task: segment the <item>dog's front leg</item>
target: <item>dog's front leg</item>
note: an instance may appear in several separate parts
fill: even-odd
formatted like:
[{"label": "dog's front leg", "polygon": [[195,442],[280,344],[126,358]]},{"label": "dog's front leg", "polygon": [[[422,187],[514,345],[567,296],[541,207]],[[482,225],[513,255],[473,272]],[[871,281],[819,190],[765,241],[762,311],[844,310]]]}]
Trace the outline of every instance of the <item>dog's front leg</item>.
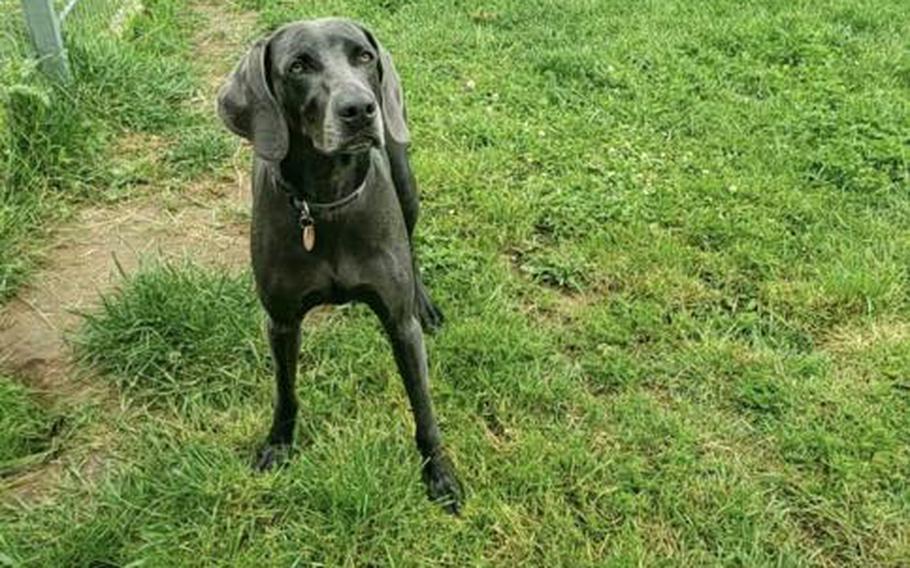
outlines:
[{"label": "dog's front leg", "polygon": [[386,324],[398,368],[403,379],[413,412],[416,428],[416,442],[424,461],[422,473],[429,497],[435,501],[440,501],[450,513],[458,513],[462,499],[462,489],[456,475],[454,467],[443,450],[440,432],[434,414],[429,390],[427,357],[420,325],[416,317],[410,316],[403,320]]},{"label": "dog's front leg", "polygon": [[300,345],[300,319],[281,322],[268,318],[268,337],[275,369],[276,387],[276,396],[272,426],[265,445],[260,452],[256,466],[259,470],[267,470],[286,459],[292,444],[298,405],[295,389],[296,368]]}]

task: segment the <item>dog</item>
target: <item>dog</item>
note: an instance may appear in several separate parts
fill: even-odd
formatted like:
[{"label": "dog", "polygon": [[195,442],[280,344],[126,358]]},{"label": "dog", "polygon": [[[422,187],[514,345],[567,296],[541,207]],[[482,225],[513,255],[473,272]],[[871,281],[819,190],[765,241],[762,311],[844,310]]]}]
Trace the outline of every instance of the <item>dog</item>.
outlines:
[{"label": "dog", "polygon": [[295,384],[301,322],[308,311],[317,305],[365,302],[378,317],[388,337],[408,395],[416,426],[416,443],[423,459],[422,476],[430,499],[440,502],[449,512],[459,513],[464,492],[441,439],[429,391],[427,358],[422,332],[438,329],[444,318],[422,284],[412,240],[419,207],[417,187],[408,159],[409,132],[400,80],[389,54],[366,27],[350,20],[334,18],[294,22],[255,42],[222,85],[217,98],[217,113],[229,130],[251,142],[253,150],[252,185],[251,257],[257,292],[267,317],[267,332],[275,368],[276,396],[272,426],[255,466],[267,470],[282,461],[292,445],[298,405]]}]

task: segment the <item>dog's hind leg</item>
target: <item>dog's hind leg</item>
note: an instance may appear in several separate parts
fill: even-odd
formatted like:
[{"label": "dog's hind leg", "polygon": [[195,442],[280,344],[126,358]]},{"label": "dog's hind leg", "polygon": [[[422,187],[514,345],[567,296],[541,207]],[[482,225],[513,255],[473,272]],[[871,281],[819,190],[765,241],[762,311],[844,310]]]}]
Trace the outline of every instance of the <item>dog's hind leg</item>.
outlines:
[{"label": "dog's hind leg", "polygon": [[413,234],[419,214],[419,199],[416,182],[409,163],[407,146],[387,139],[387,148],[390,164],[391,175],[406,226],[413,262],[413,269],[417,309],[421,325],[426,332],[432,333],[438,330],[444,322],[444,314],[432,300],[423,284],[413,243]]},{"label": "dog's hind leg", "polygon": [[424,286],[419,272],[419,268],[415,258],[413,268],[415,276],[415,296],[421,327],[428,333],[434,333],[444,324],[444,316],[442,312],[432,300]]},{"label": "dog's hind leg", "polygon": [[285,322],[281,322],[268,318],[268,336],[275,368],[276,394],[273,421],[265,446],[260,451],[256,465],[258,470],[268,470],[286,459],[292,445],[298,405],[295,389],[296,368],[300,345],[300,319],[295,319]]}]

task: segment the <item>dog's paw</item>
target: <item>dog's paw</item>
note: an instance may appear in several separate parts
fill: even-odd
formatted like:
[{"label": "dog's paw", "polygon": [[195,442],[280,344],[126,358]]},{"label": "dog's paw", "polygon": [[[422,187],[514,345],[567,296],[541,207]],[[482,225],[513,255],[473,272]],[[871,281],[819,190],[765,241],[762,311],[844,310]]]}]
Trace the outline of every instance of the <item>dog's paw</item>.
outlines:
[{"label": "dog's paw", "polygon": [[427,489],[428,496],[431,500],[440,504],[449,513],[458,515],[464,500],[463,488],[456,475],[454,466],[446,455],[442,451],[438,452],[423,465],[422,476]]},{"label": "dog's paw", "polygon": [[418,313],[421,326],[426,333],[434,333],[442,327],[445,319],[443,313],[430,298],[424,289],[421,287],[418,294]]},{"label": "dog's paw", "polygon": [[263,472],[271,470],[284,465],[288,462],[291,452],[291,447],[289,444],[271,443],[266,443],[259,451],[254,461],[253,466],[256,471]]}]

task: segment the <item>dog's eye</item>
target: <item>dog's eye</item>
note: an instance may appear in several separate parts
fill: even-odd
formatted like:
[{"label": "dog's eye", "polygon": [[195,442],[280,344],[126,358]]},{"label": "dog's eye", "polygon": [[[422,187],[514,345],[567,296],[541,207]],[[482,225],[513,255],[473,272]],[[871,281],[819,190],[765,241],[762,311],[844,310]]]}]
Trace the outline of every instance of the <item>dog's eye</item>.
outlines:
[{"label": "dog's eye", "polygon": [[374,58],[374,56],[371,52],[364,50],[357,55],[357,59],[359,62],[364,64],[372,62]]},{"label": "dog's eye", "polygon": [[299,74],[314,71],[317,67],[316,63],[308,55],[295,60],[288,69],[291,74]]}]

